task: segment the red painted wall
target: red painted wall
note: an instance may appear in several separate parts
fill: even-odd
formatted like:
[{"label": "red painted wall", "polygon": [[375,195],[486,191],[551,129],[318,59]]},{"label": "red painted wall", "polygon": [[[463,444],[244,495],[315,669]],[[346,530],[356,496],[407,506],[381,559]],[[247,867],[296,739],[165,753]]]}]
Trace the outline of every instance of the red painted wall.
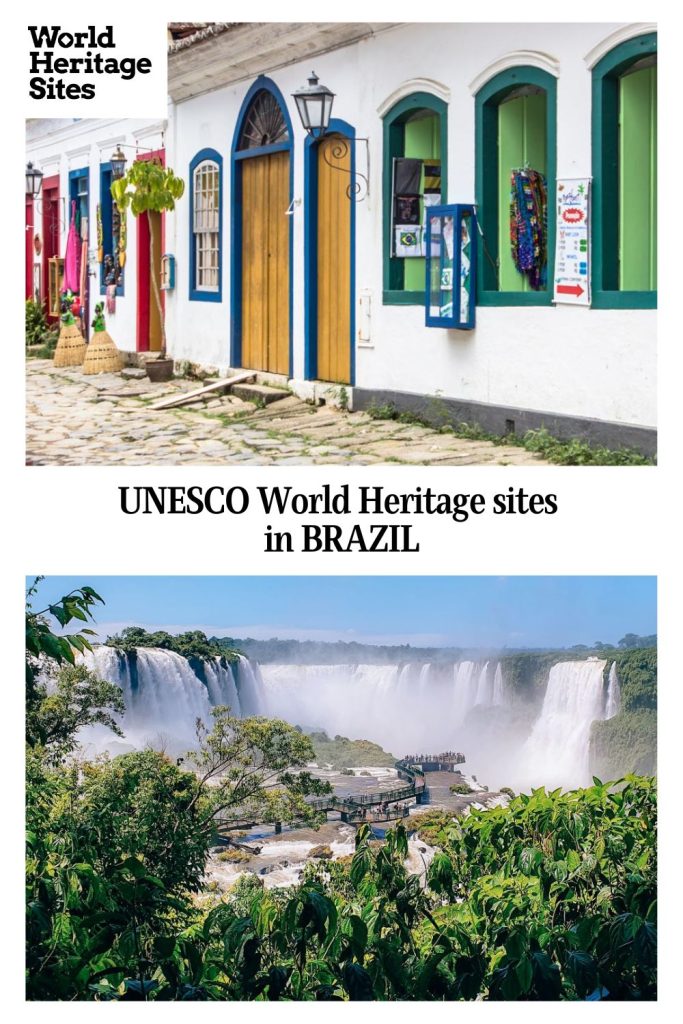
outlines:
[{"label": "red painted wall", "polygon": [[[151,293],[149,241],[150,237],[147,215],[143,214],[137,217],[137,243],[136,247],[137,259],[137,299],[136,322],[136,351],[144,352],[149,350],[149,321],[150,303],[153,299]],[[135,159],[148,160],[157,157],[165,167],[165,150],[161,149],[153,152],[138,155]],[[162,252],[160,256],[165,252],[165,214],[161,213],[161,242]],[[162,312],[165,308],[165,294],[161,292]]]}]

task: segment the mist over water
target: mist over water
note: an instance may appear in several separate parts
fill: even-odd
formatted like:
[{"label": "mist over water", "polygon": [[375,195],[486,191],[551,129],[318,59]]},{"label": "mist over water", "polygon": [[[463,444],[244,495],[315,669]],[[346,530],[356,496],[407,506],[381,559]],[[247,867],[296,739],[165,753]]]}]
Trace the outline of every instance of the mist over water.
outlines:
[{"label": "mist over water", "polygon": [[[512,693],[497,659],[426,664],[336,665],[258,664],[242,656],[233,666],[215,659],[202,663],[195,672],[187,659],[166,650],[139,648],[135,659],[102,645],[86,656],[90,668],[122,688],[127,708],[122,724],[126,743],[138,748],[162,739],[169,752],[181,753],[195,746],[195,719],[210,723],[210,707],[227,703],[238,716],[262,715],[281,718],[307,729],[324,729],[329,735],[374,741],[396,756],[456,749],[467,756],[466,770],[493,789],[506,784],[518,789],[541,785],[582,785],[590,782],[589,745],[592,722],[616,715],[620,706],[619,684],[614,664],[605,682],[606,661],[563,661],[550,668],[541,703],[530,694]],[[105,730],[96,727],[85,732],[82,740],[98,750],[106,746],[115,753],[119,746]]]}]

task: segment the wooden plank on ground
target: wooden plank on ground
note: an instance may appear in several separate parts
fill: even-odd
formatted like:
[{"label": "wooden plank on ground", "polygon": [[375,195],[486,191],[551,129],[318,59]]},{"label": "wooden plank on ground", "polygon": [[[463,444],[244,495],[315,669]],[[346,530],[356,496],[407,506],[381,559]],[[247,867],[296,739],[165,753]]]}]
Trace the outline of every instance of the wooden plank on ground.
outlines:
[{"label": "wooden plank on ground", "polygon": [[165,399],[149,407],[153,410],[158,410],[176,407],[192,402],[214,391],[230,387],[235,384],[242,383],[255,379],[255,373],[243,373],[230,377],[221,379],[201,388]]}]

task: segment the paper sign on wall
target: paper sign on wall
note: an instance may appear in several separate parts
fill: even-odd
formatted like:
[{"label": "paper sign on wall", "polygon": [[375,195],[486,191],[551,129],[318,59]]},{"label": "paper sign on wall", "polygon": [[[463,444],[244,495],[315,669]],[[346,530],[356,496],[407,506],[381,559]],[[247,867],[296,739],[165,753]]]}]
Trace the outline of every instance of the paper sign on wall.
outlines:
[{"label": "paper sign on wall", "polygon": [[590,178],[557,179],[557,215],[554,290],[554,302],[590,306]]}]

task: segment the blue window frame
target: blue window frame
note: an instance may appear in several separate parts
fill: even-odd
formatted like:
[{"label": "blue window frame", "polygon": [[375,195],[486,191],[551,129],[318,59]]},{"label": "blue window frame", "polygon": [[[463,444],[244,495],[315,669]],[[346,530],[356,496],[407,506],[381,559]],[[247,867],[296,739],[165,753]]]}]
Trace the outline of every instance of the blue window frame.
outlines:
[{"label": "blue window frame", "polygon": [[[77,225],[80,230],[80,224],[84,218],[89,218],[89,169],[86,167],[78,169],[69,172],[69,196],[70,200],[69,209],[69,219],[71,216],[71,203],[76,202]],[[89,234],[90,236],[90,226],[88,223]]]},{"label": "blue window frame", "polygon": [[[120,216],[111,194],[112,170],[110,163],[100,164],[100,212],[102,228],[102,259],[100,263],[100,292],[103,296],[106,292],[108,274],[113,273],[116,277],[116,296],[124,296],[124,268],[118,265],[118,250],[120,226]],[[112,260],[111,266],[107,260]]]},{"label": "blue window frame", "polygon": [[430,207],[427,212],[427,226],[425,252],[426,262],[425,310],[425,326],[471,330],[475,325],[477,241],[476,215],[473,205],[457,204]]},{"label": "blue window frame", "polygon": [[196,154],[190,164],[190,186],[189,265],[190,269],[189,292],[190,300],[222,302],[222,215],[223,207],[222,156],[215,150],[206,147]]}]

